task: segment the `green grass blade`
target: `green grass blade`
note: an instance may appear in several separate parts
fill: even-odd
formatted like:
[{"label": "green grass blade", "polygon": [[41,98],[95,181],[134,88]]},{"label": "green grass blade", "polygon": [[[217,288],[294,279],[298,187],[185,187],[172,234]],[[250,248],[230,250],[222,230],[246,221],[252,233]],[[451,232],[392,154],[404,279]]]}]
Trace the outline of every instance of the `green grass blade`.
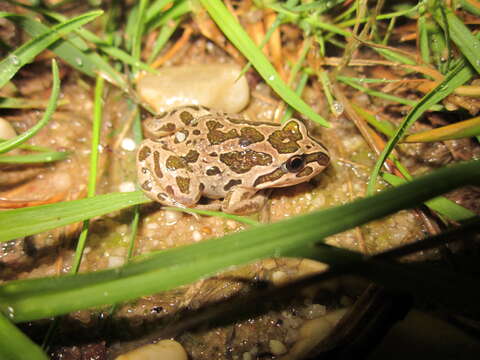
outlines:
[{"label": "green grass blade", "polygon": [[42,153],[23,155],[0,155],[0,163],[7,164],[25,164],[42,163],[59,161],[65,159],[69,156],[70,152],[40,152]]},{"label": "green grass blade", "polygon": [[431,64],[430,51],[430,46],[429,42],[430,42],[427,25],[426,15],[422,12],[422,13],[419,17],[417,24],[418,31],[419,37],[419,41],[420,52],[422,60],[425,64]]},{"label": "green grass blade", "polygon": [[474,15],[479,16],[480,16],[480,7],[477,0],[460,0],[460,5],[461,3],[462,8]]},{"label": "green grass blade", "polygon": [[355,111],[377,130],[389,137],[393,136],[396,130],[394,125],[388,121],[382,120],[368,112],[364,109],[354,103],[351,103]]},{"label": "green grass blade", "polygon": [[379,48],[373,47],[373,51],[374,50],[388,60],[395,62],[397,62],[409,65],[416,65],[416,61],[413,59],[409,57],[398,52],[393,51],[389,49]]},{"label": "green grass blade", "polygon": [[[389,19],[396,17],[404,16],[415,13],[418,11],[419,6],[422,6],[422,2],[419,2],[418,4],[410,8],[405,9],[390,13],[378,15],[375,20],[378,21],[382,20]],[[347,27],[355,25],[358,21],[360,23],[364,22],[368,22],[370,19],[366,17],[362,19],[357,19],[355,18],[344,22],[339,24],[339,26],[343,27]]]},{"label": "green grass blade", "polygon": [[[466,26],[461,19],[459,19],[451,9],[440,3],[440,5],[445,14],[447,24],[445,25],[448,29],[451,40],[456,44],[462,53],[468,60],[473,68],[480,74],[480,40],[475,37]],[[442,26],[443,23],[440,11],[434,11],[433,13],[436,21]]]},{"label": "green grass blade", "polygon": [[179,18],[191,11],[191,6],[190,1],[180,0],[174,2],[173,6],[162,14],[157,16],[150,17],[150,16],[147,12],[147,23],[145,27],[145,32],[148,33],[161,26],[167,24],[170,20],[174,20]]},{"label": "green grass blade", "polygon": [[[32,99],[12,97],[0,97],[0,108],[17,109],[41,109],[46,108],[48,103],[46,100],[36,99]],[[58,103],[59,107],[61,104],[61,100]]]},{"label": "green grass blade", "polygon": [[[252,227],[248,230],[229,234],[221,238],[212,239],[186,246],[166,250],[142,261],[129,263],[120,269],[113,269],[77,275],[9,282],[0,287],[0,309],[16,322],[28,321],[66,313],[74,310],[114,303],[170,289],[216,273],[223,269],[273,256],[313,257],[334,265],[345,260],[345,253],[349,261],[360,255],[339,249],[330,250],[314,246],[328,236],[425,201],[459,186],[480,183],[480,161],[473,161],[441,169],[396,188],[384,191],[374,196],[361,199],[348,204],[292,218],[271,224]],[[138,193],[117,194],[107,200],[108,195],[78,201],[90,205],[87,209],[91,214],[93,205],[106,202],[111,206],[115,197],[119,200],[120,195],[131,202]],[[41,216],[51,216],[51,211],[42,211]],[[464,296],[470,301],[479,301],[478,296],[474,299]],[[341,254],[340,258],[332,255],[331,251]],[[5,219],[5,212],[0,214],[0,219]],[[461,296],[454,296],[459,301],[463,301]],[[136,203],[143,202],[138,196]],[[33,209],[20,209],[26,211]]]},{"label": "green grass blade", "polygon": [[[154,70],[146,64],[136,59],[116,46],[114,46],[103,40],[95,34],[84,28],[74,30],[77,34],[86,40],[94,44],[99,50],[115,59],[116,59],[132,66],[150,72],[154,72]],[[36,8],[33,9],[59,22],[66,21],[67,17],[59,13]],[[89,50],[88,49],[87,45],[79,39],[75,39],[75,44],[85,51]],[[94,66],[100,57],[96,54],[90,54],[93,55],[92,60]],[[100,68],[105,68],[105,63],[109,66],[103,59]],[[82,53],[85,57],[90,58],[89,54]],[[115,72],[112,68],[109,72]],[[26,8],[32,9],[30,6]],[[68,53],[64,54],[68,56]]]},{"label": "green grass blade", "polygon": [[[425,202],[425,205],[429,208],[450,219],[454,221],[462,221],[470,219],[477,215],[473,212],[445,197],[440,196]],[[408,181],[404,179],[389,173],[385,173],[381,176],[393,186],[398,186],[407,183]]]},{"label": "green grass blade", "polygon": [[[96,52],[92,51],[88,45],[78,36],[71,36],[67,39],[58,39],[48,48],[56,54],[71,66],[77,70],[91,77],[95,77],[97,73],[102,74],[108,81],[124,90],[128,88],[128,86],[122,75],[116,71],[113,67]],[[33,37],[37,37],[42,35],[49,31],[49,27],[27,16],[14,14],[8,18],[13,21],[24,29],[27,33]],[[148,66],[135,60],[119,49],[109,45],[107,51],[122,58],[123,60],[128,61],[141,68]],[[52,12],[30,7],[23,5],[26,8],[34,11],[38,11],[55,20],[61,22],[68,20],[65,16]],[[100,41],[97,36],[85,29],[79,28],[74,31],[95,43],[95,40]],[[102,49],[103,42],[95,45]],[[148,68],[150,72],[153,69]]]},{"label": "green grass blade", "polygon": [[329,127],[330,125],[325,119],[313,111],[313,109],[309,106],[291,89],[283,82],[275,69],[262,52],[257,47],[221,1],[217,0],[199,0],[220,28],[229,39],[253,65],[262,77],[273,90],[286,102],[295,109],[309,118],[323,126]]},{"label": "green grass blade", "polygon": [[378,175],[383,164],[395,146],[403,137],[406,132],[421,115],[428,109],[443,99],[454,91],[457,87],[462,85],[473,76],[473,69],[464,62],[466,61],[459,61],[456,65],[446,76],[444,80],[433,90],[422,98],[414,107],[405,118],[401,125],[397,129],[394,135],[389,140],[381,154],[379,156],[370,177],[367,189],[367,194],[369,195],[373,194]]},{"label": "green grass blade", "polygon": [[136,59],[140,59],[141,48],[142,42],[142,36],[145,29],[145,25],[146,21],[145,17],[146,9],[149,0],[139,0],[139,6],[138,11],[136,14],[137,16],[135,22],[134,30],[132,36],[132,57]]},{"label": "green grass blade", "polygon": [[[41,35],[37,36],[18,48],[6,58],[0,62],[0,88],[4,86],[16,73],[21,67],[30,62],[41,52],[47,48],[61,37],[101,15],[104,12],[99,10],[83,14],[53,27],[48,31]],[[0,17],[5,17],[13,14],[0,12]]]},{"label": "green grass blade", "polygon": [[5,211],[0,212],[0,242],[6,241],[34,234],[58,227],[81,221],[122,209],[137,204],[141,204],[151,202],[151,200],[146,198],[141,191],[127,193],[115,193],[97,196],[89,199],[83,199],[51,204]]},{"label": "green grass blade", "polygon": [[168,4],[173,2],[175,1],[169,0],[156,0],[149,6],[148,7],[146,11],[146,20],[149,21],[159,16],[161,12],[166,6]]},{"label": "green grass blade", "polygon": [[151,53],[148,59],[148,63],[152,63],[167,43],[170,38],[179,26],[181,19],[175,19],[163,25],[160,30],[154,45]]},{"label": "green grass blade", "polygon": [[405,105],[413,106],[417,103],[413,100],[402,98],[379,91],[373,90],[366,87],[362,86],[355,82],[350,80],[348,77],[341,76],[337,76],[336,79],[362,92],[369,94],[369,95],[381,98]]},{"label": "green grass blade", "polygon": [[[97,77],[95,89],[93,122],[91,146],[90,165],[87,193],[87,197],[91,198],[95,196],[96,190],[97,175],[98,165],[101,130],[103,111],[103,103],[104,79],[101,77]],[[89,219],[85,219],[83,224],[81,233],[78,240],[72,265],[70,271],[73,275],[78,272],[83,255],[88,235]]]},{"label": "green grass blade", "polygon": [[0,313],[0,358],[3,360],[21,360],[25,359],[34,360],[48,360],[48,357],[43,352],[39,346],[34,343],[22,332],[13,324],[9,321]]},{"label": "green grass blade", "polygon": [[49,122],[51,117],[55,110],[60,90],[60,83],[58,66],[55,60],[53,58],[52,63],[52,67],[53,81],[51,94],[48,105],[43,116],[41,120],[31,128],[23,133],[19,135],[14,138],[4,141],[0,143],[0,154],[8,151],[18,146],[36,134],[40,130]]},{"label": "green grass blade", "polygon": [[432,57],[437,69],[444,75],[447,71],[445,57],[448,52],[447,45],[441,29],[433,19],[427,19],[427,31],[429,35],[429,43]]}]

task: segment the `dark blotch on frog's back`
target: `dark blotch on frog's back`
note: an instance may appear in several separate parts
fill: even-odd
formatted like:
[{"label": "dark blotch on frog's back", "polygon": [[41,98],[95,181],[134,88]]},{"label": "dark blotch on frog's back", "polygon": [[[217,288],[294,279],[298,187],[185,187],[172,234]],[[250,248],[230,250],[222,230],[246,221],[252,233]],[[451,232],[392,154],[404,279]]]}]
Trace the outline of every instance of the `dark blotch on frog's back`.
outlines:
[{"label": "dark blotch on frog's back", "polygon": [[241,174],[245,173],[249,171],[255,166],[267,166],[272,164],[273,160],[271,155],[266,153],[261,152],[257,152],[249,149],[242,151],[234,151],[220,154],[220,161],[227,165],[232,171],[236,173]]},{"label": "dark blotch on frog's back", "polygon": [[190,193],[190,179],[185,177],[177,176],[176,178],[176,182],[180,191],[183,193],[188,194]]},{"label": "dark blotch on frog's back", "polygon": [[183,123],[188,126],[192,121],[194,118],[194,117],[190,112],[186,111],[182,111],[179,116],[180,116],[180,118]]},{"label": "dark blotch on frog's back", "polygon": [[138,160],[141,161],[142,161],[149,157],[151,153],[151,151],[150,147],[146,146],[144,146],[139,150],[138,155]]},{"label": "dark blotch on frog's back", "polygon": [[155,175],[159,178],[163,178],[163,174],[160,168],[160,155],[158,151],[155,151],[154,154],[154,171]]},{"label": "dark blotch on frog's back", "polygon": [[271,144],[273,148],[277,150],[281,154],[286,154],[293,153],[299,150],[300,146],[297,142],[303,138],[297,121],[290,121],[280,130],[276,130],[269,136],[267,141]]}]

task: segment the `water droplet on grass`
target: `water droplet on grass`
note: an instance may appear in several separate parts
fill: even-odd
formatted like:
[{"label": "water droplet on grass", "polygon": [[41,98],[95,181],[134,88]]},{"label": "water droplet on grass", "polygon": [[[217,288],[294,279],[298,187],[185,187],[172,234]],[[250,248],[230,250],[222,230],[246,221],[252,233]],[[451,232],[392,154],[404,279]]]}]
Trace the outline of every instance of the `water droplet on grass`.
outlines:
[{"label": "water droplet on grass", "polygon": [[15,55],[11,55],[10,58],[11,63],[16,66],[18,66],[20,63],[20,59]]},{"label": "water droplet on grass", "polygon": [[338,116],[342,114],[344,111],[344,106],[341,102],[337,101],[335,101],[332,103],[332,107],[333,109],[334,115]]}]

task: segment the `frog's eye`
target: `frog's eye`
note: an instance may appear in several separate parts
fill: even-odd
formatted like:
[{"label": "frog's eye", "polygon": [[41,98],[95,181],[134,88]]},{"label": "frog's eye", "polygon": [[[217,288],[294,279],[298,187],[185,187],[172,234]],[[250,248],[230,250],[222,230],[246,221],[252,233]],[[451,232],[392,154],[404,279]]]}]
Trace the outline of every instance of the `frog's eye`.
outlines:
[{"label": "frog's eye", "polygon": [[289,172],[293,172],[293,173],[301,171],[304,168],[305,162],[302,156],[292,156],[285,164],[286,168]]}]

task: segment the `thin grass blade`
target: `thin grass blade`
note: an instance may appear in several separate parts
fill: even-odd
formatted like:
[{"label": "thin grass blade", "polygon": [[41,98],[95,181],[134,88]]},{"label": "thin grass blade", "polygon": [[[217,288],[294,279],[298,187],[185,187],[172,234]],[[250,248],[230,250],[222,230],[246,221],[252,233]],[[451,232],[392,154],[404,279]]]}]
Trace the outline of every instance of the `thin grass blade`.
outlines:
[{"label": "thin grass blade", "polygon": [[[446,18],[446,22],[445,26],[448,30],[451,39],[458,47],[462,53],[468,60],[473,68],[480,74],[480,40],[472,34],[470,30],[466,26],[461,19],[458,18],[452,10],[441,2],[442,3],[437,2],[438,6],[441,6]],[[443,19],[441,14],[439,8],[435,7],[433,14],[437,22],[442,26],[443,24]]]},{"label": "thin grass blade", "polygon": [[[6,58],[0,62],[0,88],[4,86],[16,73],[20,68],[34,59],[34,57],[43,51],[49,46],[63,36],[98,17],[104,12],[99,10],[83,14],[70,20],[59,24],[53,27],[47,32],[34,38],[18,48],[14,51]],[[0,12],[0,17],[15,16],[15,14]]]},{"label": "thin grass blade", "polygon": [[0,163],[7,164],[27,164],[40,163],[53,162],[63,160],[67,158],[70,153],[66,152],[40,152],[42,153],[23,155],[4,155],[0,156]]},{"label": "thin grass blade", "polygon": [[262,77],[273,90],[286,102],[295,109],[309,118],[323,126],[330,127],[329,122],[313,111],[313,109],[309,106],[291,89],[283,82],[275,69],[262,52],[257,47],[221,1],[217,0],[199,0],[207,10],[215,22],[229,39],[253,65]]},{"label": "thin grass blade", "polygon": [[51,94],[48,105],[41,120],[31,128],[23,133],[19,135],[14,138],[4,141],[0,143],[0,154],[8,151],[18,146],[35,135],[39,131],[50,121],[52,115],[55,111],[60,90],[60,83],[58,66],[54,58],[52,61],[52,70],[53,80]]},{"label": "thin grass blade", "polygon": [[401,125],[397,129],[394,135],[389,140],[376,162],[371,174],[367,189],[367,194],[369,195],[373,194],[375,186],[381,167],[392,151],[398,142],[402,139],[406,132],[423,113],[433,105],[437,103],[453,92],[458,86],[462,85],[473,76],[473,69],[463,60],[458,62],[454,68],[448,73],[442,83],[429,93],[424,96],[414,107],[405,118]]},{"label": "thin grass blade", "polygon": [[[35,99],[31,99],[15,97],[0,97],[0,108],[17,109],[41,109],[46,108],[48,102],[45,100]],[[59,105],[61,105],[60,102],[59,100]]]}]

